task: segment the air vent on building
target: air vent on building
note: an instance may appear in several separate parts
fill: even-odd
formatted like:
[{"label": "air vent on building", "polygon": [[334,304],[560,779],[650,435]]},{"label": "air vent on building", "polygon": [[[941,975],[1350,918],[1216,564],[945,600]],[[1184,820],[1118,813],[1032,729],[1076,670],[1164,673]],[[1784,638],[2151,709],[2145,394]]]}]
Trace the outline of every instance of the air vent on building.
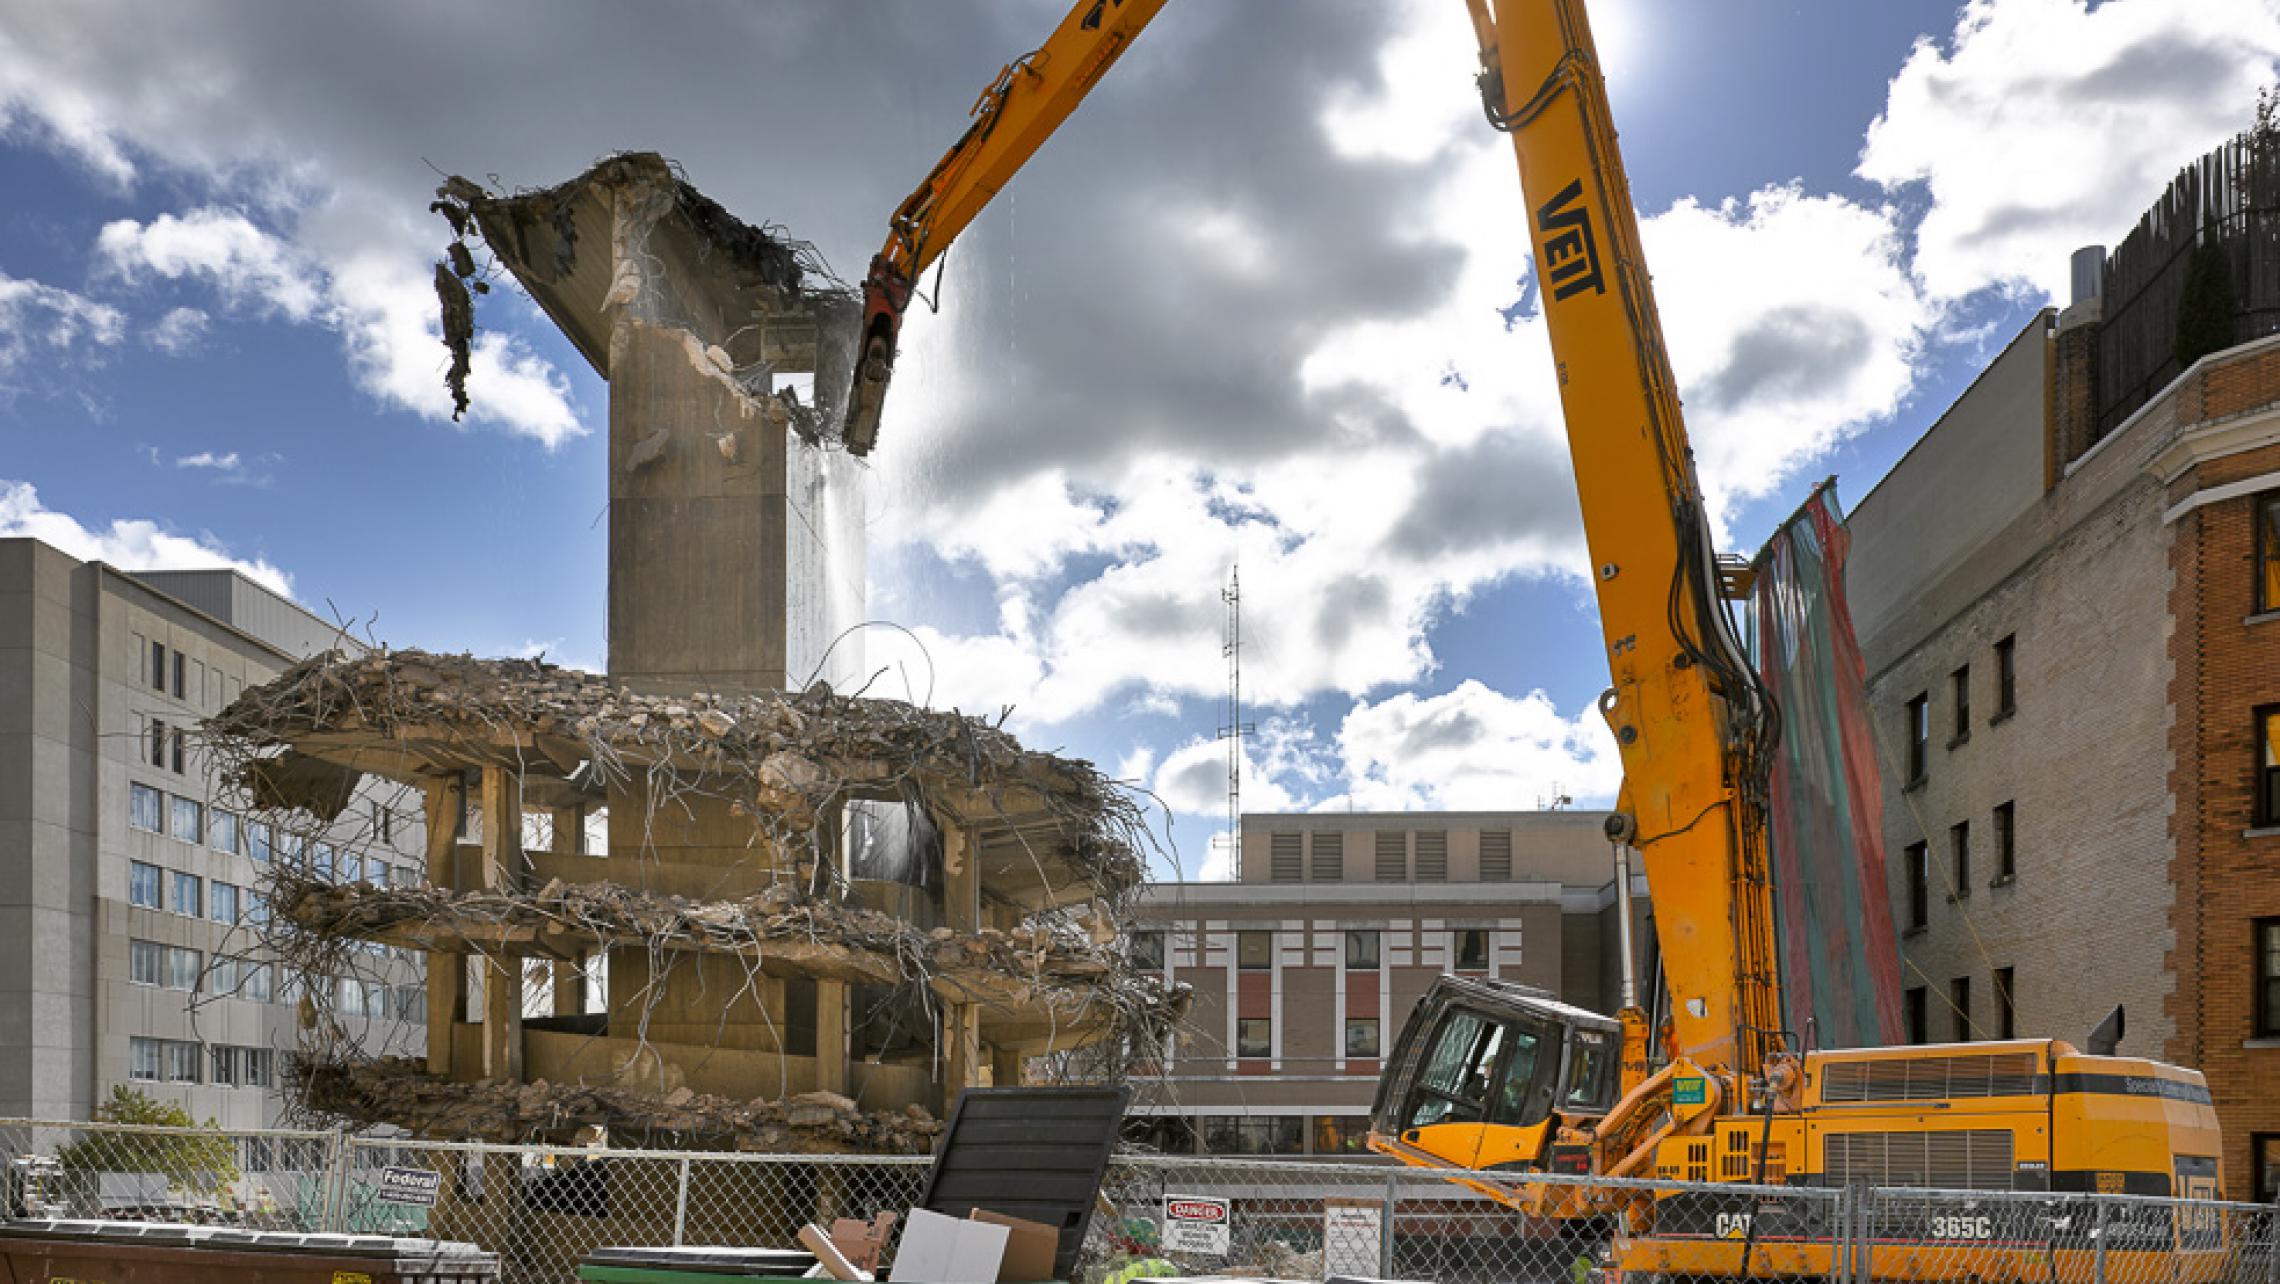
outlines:
[{"label": "air vent on building", "polygon": [[1297,883],[1303,881],[1304,869],[1300,834],[1295,832],[1278,832],[1270,834],[1270,880],[1275,883]]},{"label": "air vent on building", "polygon": [[1380,831],[1375,834],[1375,877],[1378,882],[1408,882],[1407,853],[1407,831]]},{"label": "air vent on building", "polygon": [[1840,1187],[1858,1183],[1875,1186],[1957,1189],[2009,1190],[2014,1186],[2013,1135],[2008,1129],[1963,1131],[1835,1133],[1826,1138],[1825,1169],[1828,1184]]},{"label": "air vent on building", "polygon": [[1309,835],[1312,880],[1316,882],[1338,882],[1344,879],[1345,834],[1341,831],[1316,831]]},{"label": "air vent on building", "polygon": [[1419,882],[1446,882],[1448,875],[1448,844],[1446,831],[1421,831],[1415,835],[1416,850],[1415,879]]},{"label": "air vent on building", "polygon": [[2033,1052],[1974,1055],[1915,1057],[1823,1063],[1821,1100],[1833,1103],[1929,1100],[2027,1095],[2037,1092],[2038,1059]]},{"label": "air vent on building", "polygon": [[1510,831],[1483,831],[1480,835],[1480,879],[1485,882],[1509,882],[1512,877],[1512,835]]}]

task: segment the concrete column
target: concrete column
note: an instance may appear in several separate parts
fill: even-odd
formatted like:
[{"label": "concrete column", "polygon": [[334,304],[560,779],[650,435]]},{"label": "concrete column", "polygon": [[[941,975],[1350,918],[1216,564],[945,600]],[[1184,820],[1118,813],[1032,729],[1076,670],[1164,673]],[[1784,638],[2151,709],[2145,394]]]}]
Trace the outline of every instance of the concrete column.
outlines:
[{"label": "concrete column", "polygon": [[[495,956],[487,961],[484,978],[484,1006],[482,1026],[483,1077],[521,1082],[523,1057],[521,1017],[523,975],[520,960]],[[518,774],[500,766],[482,769],[481,796],[483,820],[481,877],[485,889],[509,889],[520,883],[523,861],[521,846],[521,782]]]},{"label": "concrete column", "polygon": [[816,1062],[817,1088],[849,1096],[848,1055],[848,1019],[849,987],[844,981],[818,980],[816,984]]},{"label": "concrete column", "polygon": [[[583,1013],[584,979],[581,969],[582,960],[563,960],[552,963],[552,1013],[557,1016],[573,1016]],[[558,856],[576,856],[583,848],[584,810],[582,806],[552,807],[551,853]]]},{"label": "concrete column", "polygon": [[992,1044],[991,1050],[992,1066],[992,1086],[1007,1087],[1019,1086],[1021,1082],[1023,1057],[1019,1052]]},{"label": "concrete column", "polygon": [[943,838],[944,850],[944,924],[953,931],[968,933],[978,930],[981,925],[980,872],[971,835],[962,825],[938,815],[935,819]]},{"label": "concrete column", "polygon": [[[426,954],[426,1040],[428,1073],[449,1078],[453,1070],[453,1036],[455,1025],[465,1017],[465,970],[461,953],[429,950]],[[465,802],[464,782],[457,776],[426,786],[426,878],[432,886],[456,889],[456,837]]]},{"label": "concrete column", "polygon": [[945,1119],[954,1107],[960,1090],[981,1084],[980,1068],[983,1051],[980,1036],[981,1005],[973,1003],[952,1003],[943,1008],[944,1091],[942,1109]]}]

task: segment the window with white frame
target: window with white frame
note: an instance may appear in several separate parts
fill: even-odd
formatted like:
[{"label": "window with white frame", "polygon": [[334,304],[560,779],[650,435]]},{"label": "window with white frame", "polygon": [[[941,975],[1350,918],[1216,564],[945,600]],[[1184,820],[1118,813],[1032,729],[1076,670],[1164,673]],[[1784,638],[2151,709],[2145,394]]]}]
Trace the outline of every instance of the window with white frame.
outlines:
[{"label": "window with white frame", "polygon": [[197,875],[174,870],[170,876],[170,898],[169,909],[174,913],[191,917],[203,917],[203,880]]},{"label": "window with white frame", "polygon": [[136,939],[130,941],[130,983],[156,987],[164,983],[164,948],[160,943]]},{"label": "window with white frame", "polygon": [[131,785],[129,823],[132,828],[151,833],[162,833],[164,825],[164,795],[161,791],[139,783]]},{"label": "window with white frame", "polygon": [[203,956],[199,950],[180,947],[167,947],[165,985],[170,989],[191,992],[196,992],[203,967]]},{"label": "window with white frame", "polygon": [[163,1058],[165,1081],[172,1083],[200,1083],[201,1060],[199,1043],[185,1041],[165,1041]]},{"label": "window with white frame", "polygon": [[203,806],[196,800],[174,795],[171,800],[169,833],[173,838],[192,843],[203,842]]},{"label": "window with white frame", "polygon": [[217,880],[211,884],[209,902],[209,915],[213,922],[233,925],[239,922],[241,905],[241,890],[237,885]]},{"label": "window with white frame", "polygon": [[139,1037],[131,1037],[129,1043],[129,1057],[128,1078],[133,1081],[156,1082],[162,1077],[162,1041]]},{"label": "window with white frame", "polygon": [[241,962],[239,970],[240,976],[239,995],[248,1001],[268,1003],[274,999],[272,979],[273,975],[272,964],[264,963]]},{"label": "window with white frame", "polygon": [[162,908],[163,872],[158,866],[138,861],[130,862],[129,883],[129,900],[131,905],[157,910]]},{"label": "window with white frame", "polygon": [[243,1085],[253,1087],[271,1087],[275,1084],[274,1063],[274,1054],[270,1049],[249,1047],[241,1049],[242,1057]]},{"label": "window with white frame", "polygon": [[241,841],[241,825],[239,816],[233,812],[217,807],[210,812],[208,842],[213,849],[234,854],[240,851]]},{"label": "window with white frame", "polygon": [[214,1045],[210,1048],[211,1072],[211,1083],[221,1086],[236,1086],[239,1082],[239,1049],[229,1045]]}]

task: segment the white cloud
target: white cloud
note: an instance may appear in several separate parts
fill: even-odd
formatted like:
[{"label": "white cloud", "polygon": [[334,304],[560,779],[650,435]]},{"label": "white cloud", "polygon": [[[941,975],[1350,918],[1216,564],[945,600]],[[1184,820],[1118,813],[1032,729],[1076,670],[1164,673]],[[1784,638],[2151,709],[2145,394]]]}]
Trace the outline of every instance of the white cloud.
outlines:
[{"label": "white cloud", "polygon": [[91,529],[67,514],[46,508],[31,484],[0,480],[0,538],[26,537],[40,540],[80,560],[100,560],[124,570],[198,569],[231,567],[280,593],[291,596],[291,578],[266,559],[240,559],[209,538],[197,538],[171,533],[153,520],[115,519],[106,529]]},{"label": "white cloud", "polygon": [[1971,0],[1946,42],[1920,41],[1890,85],[1885,111],[1869,128],[1858,173],[1894,191],[1920,183],[1931,201],[1917,230],[1916,270],[1930,294],[1946,300],[1989,286],[2023,287],[2063,298],[2069,252],[2083,244],[2111,244],[2123,236],[2183,164],[2247,125],[2256,91],[2270,81],[2280,49],[2280,14],[2270,0],[2110,0],[2093,8],[2075,0]]},{"label": "white cloud", "polygon": [[153,346],[171,355],[182,355],[196,348],[210,328],[210,315],[195,307],[180,306],[170,310],[151,328],[146,337]]},{"label": "white cloud", "polygon": [[207,469],[222,472],[232,472],[241,471],[243,467],[240,457],[236,452],[217,455],[210,451],[202,451],[195,454],[178,457],[175,461],[176,468]]},{"label": "white cloud", "polygon": [[321,269],[309,262],[283,240],[263,230],[238,211],[204,207],[180,216],[167,212],[146,223],[119,219],[103,226],[94,247],[105,269],[130,282],[152,273],[169,281],[190,278],[205,281],[231,304],[256,303],[294,322],[310,321],[322,303]]},{"label": "white cloud", "polygon": [[4,391],[11,376],[36,350],[43,349],[51,355],[69,353],[89,345],[106,347],[118,344],[125,333],[125,316],[117,309],[68,290],[35,281],[19,279],[0,273],[0,389]]},{"label": "white cloud", "polygon": [[1575,719],[1564,718],[1541,690],[1514,699],[1470,678],[1442,696],[1424,697],[1405,692],[1375,703],[1357,703],[1342,724],[1336,737],[1346,779],[1346,794],[1319,804],[1332,809],[1348,805],[1365,810],[1525,810],[1563,794],[1587,805],[1611,805],[1622,774],[1613,739],[1597,709],[1587,709]]},{"label": "white cloud", "polygon": [[[147,223],[119,219],[102,228],[95,248],[106,273],[131,283],[149,277],[204,282],[225,302],[296,323],[319,323],[339,332],[355,381],[368,393],[432,421],[449,421],[452,405],[440,378],[445,362],[430,274],[400,253],[360,246],[332,256],[264,229],[241,211],[205,206],[182,215],[162,214]],[[468,415],[553,447],[588,431],[576,416],[566,378],[513,336],[487,330],[476,339],[471,376],[482,388]],[[196,309],[177,308],[159,326],[162,332],[186,312],[180,327],[194,340],[207,318]],[[308,217],[329,228],[333,215],[320,209]],[[173,351],[172,344],[154,333],[154,342]]]}]

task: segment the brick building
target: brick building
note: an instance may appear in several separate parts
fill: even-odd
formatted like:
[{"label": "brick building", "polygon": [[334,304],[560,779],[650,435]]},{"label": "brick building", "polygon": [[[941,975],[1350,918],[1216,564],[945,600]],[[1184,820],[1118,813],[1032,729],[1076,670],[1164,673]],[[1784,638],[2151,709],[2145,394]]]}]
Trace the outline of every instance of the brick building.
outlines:
[{"label": "brick building", "polygon": [[[1621,971],[1612,853],[1602,833],[1603,812],[1263,814],[1242,817],[1242,882],[1152,884],[1133,914],[1134,951],[1143,965],[1194,988],[1193,1006],[1161,1075],[1136,1081],[1136,1137],[1176,1153],[1341,1154],[1360,1150],[1381,1064],[1414,1004],[1443,972],[1518,979],[1584,1008],[1612,1012],[1617,1005]],[[1640,959],[1653,958],[1644,878],[1634,874],[1635,948]]]},{"label": "brick building", "polygon": [[2226,1190],[2236,1199],[2280,1195],[2280,841],[2280,339],[2262,338],[2207,355],[2120,411],[2100,390],[2103,309],[2095,275],[2072,308],[2038,314],[1853,512],[1848,589],[1866,660],[1888,790],[1885,821],[1910,1036],[1918,1041],[2044,1035],[2078,1041],[2117,1003],[2127,1011],[2123,1051],[2202,1067],[2227,1133]]}]

